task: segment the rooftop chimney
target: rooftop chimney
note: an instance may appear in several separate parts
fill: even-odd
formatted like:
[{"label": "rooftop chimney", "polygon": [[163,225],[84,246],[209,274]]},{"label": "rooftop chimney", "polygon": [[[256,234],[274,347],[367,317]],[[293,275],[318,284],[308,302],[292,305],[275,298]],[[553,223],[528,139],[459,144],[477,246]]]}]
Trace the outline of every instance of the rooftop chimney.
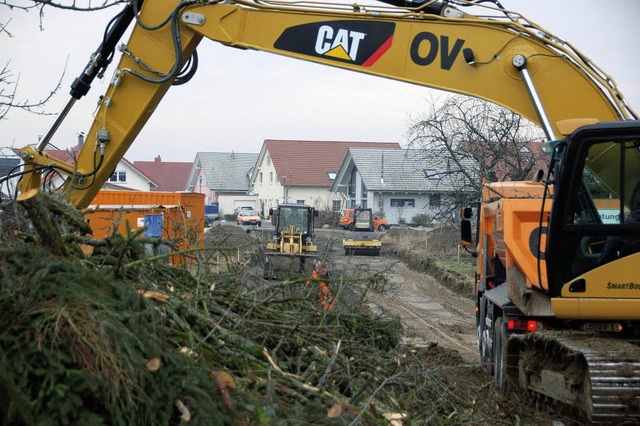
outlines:
[{"label": "rooftop chimney", "polygon": [[154,158],[154,163],[161,163],[161,157],[159,154],[158,156]]}]

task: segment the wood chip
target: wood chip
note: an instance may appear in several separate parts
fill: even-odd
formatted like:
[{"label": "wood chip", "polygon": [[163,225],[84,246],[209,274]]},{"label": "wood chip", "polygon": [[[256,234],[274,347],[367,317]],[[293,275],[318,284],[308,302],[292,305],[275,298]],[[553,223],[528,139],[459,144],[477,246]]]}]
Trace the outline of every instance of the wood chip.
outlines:
[{"label": "wood chip", "polygon": [[191,415],[189,410],[187,406],[180,400],[176,400],[175,404],[177,408],[181,414],[181,420],[186,423],[190,421],[191,419]]},{"label": "wood chip", "polygon": [[168,296],[164,294],[152,291],[147,291],[143,293],[143,297],[146,298],[152,298],[158,301],[166,303],[169,299],[169,296]]},{"label": "wood chip", "polygon": [[160,359],[156,357],[157,358],[152,358],[147,360],[146,365],[148,370],[152,372],[155,372],[159,370],[161,366],[161,361]]},{"label": "wood chip", "polygon": [[327,417],[330,418],[337,418],[341,416],[343,409],[342,405],[338,403],[335,403],[327,412]]}]

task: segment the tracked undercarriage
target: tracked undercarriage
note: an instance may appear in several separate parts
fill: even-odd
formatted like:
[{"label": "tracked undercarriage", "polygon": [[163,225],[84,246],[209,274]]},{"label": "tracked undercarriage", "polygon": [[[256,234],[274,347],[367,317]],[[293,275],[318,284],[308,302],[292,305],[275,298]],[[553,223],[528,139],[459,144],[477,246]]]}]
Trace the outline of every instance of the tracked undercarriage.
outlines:
[{"label": "tracked undercarriage", "polygon": [[623,340],[586,333],[545,331],[544,333],[534,333],[523,335],[513,335],[508,342],[506,370],[510,383],[518,383],[520,387],[562,403],[578,411],[587,419],[595,423],[610,423],[637,424],[640,420],[640,347]]}]

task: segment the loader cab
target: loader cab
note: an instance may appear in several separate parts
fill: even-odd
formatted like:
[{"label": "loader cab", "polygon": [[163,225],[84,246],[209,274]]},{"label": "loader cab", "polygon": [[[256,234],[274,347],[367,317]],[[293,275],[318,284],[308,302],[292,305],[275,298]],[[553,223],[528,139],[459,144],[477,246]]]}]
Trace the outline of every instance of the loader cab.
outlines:
[{"label": "loader cab", "polygon": [[[578,296],[587,289],[590,281],[594,283],[597,271],[616,271],[617,278],[610,277],[611,281],[619,281],[621,276],[633,276],[631,259],[637,260],[640,250],[640,124],[636,122],[615,122],[586,126],[579,129],[567,139],[562,158],[556,173],[553,205],[548,228],[546,250],[541,256],[545,258],[549,279],[549,289],[552,296],[561,296],[563,285],[570,283],[566,290]],[[632,279],[631,283],[640,286],[637,279]]]},{"label": "loader cab", "polygon": [[361,232],[365,231],[370,232],[374,232],[373,218],[373,214],[371,209],[367,209],[355,208],[353,214],[353,223],[351,227],[352,231]]},{"label": "loader cab", "polygon": [[294,232],[298,232],[302,234],[303,245],[308,237],[313,237],[314,231],[314,225],[315,219],[318,215],[318,211],[309,206],[298,204],[285,204],[277,207],[277,209],[270,209],[270,215],[275,219],[276,237],[279,239],[283,232],[287,231],[293,228]]}]

